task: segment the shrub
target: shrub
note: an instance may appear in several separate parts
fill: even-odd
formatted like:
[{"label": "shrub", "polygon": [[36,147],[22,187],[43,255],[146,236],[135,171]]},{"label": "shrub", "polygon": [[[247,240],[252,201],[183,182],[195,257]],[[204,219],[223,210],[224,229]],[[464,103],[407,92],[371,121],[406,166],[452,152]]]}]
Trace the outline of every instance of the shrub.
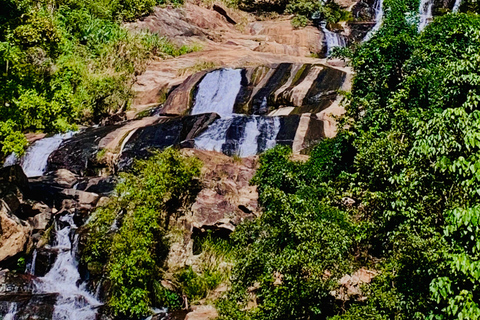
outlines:
[{"label": "shrub", "polygon": [[116,187],[116,194],[107,206],[99,209],[95,212],[88,226],[90,234],[86,248],[83,252],[83,259],[88,265],[103,264],[105,274],[111,285],[106,302],[114,314],[131,316],[136,318],[148,314],[150,307],[159,302],[167,302],[176,307],[175,296],[162,290],[157,282],[161,279],[163,262],[170,248],[165,236],[171,218],[175,218],[184,212],[192,202],[198,190],[198,179],[200,172],[200,165],[197,159],[184,157],[177,151],[170,148],[161,153],[155,153],[147,160],[137,161],[132,172],[121,174],[119,183]]}]

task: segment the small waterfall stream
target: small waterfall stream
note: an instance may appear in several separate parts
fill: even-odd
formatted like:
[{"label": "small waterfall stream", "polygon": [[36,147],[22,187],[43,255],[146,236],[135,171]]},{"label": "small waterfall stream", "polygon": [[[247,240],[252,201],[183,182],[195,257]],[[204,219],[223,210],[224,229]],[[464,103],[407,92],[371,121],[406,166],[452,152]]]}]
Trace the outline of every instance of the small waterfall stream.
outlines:
[{"label": "small waterfall stream", "polygon": [[17,303],[10,303],[9,310],[8,308],[8,312],[3,318],[3,320],[15,320],[15,314],[16,316],[18,306]]},{"label": "small waterfall stream", "polygon": [[[96,307],[102,305],[94,296],[87,291],[86,284],[82,284],[78,268],[78,262],[76,257],[78,242],[78,235],[74,235],[74,231],[77,228],[73,220],[73,214],[69,214],[59,218],[55,225],[56,232],[55,245],[51,248],[59,253],[50,271],[43,277],[35,279],[35,285],[37,293],[59,293],[54,309],[53,320],[94,320],[97,314]],[[73,235],[74,242],[70,241]]]},{"label": "small waterfall stream", "polygon": [[418,32],[421,32],[426,26],[429,23],[433,16],[432,15],[432,11],[434,3],[434,1],[432,0],[421,0],[420,4],[419,9],[420,20],[418,26]]},{"label": "small waterfall stream", "polygon": [[[35,142],[27,149],[25,155],[20,159],[20,163],[27,177],[41,176],[45,173],[47,166],[48,156],[57,149],[63,141],[73,136],[73,132],[69,132],[64,134],[57,134],[53,136],[41,139]],[[4,167],[7,166],[12,165],[19,162],[15,154],[11,154],[5,159]]]},{"label": "small waterfall stream", "polygon": [[322,30],[325,36],[325,40],[327,48],[327,56],[330,56],[332,49],[336,47],[345,47],[346,45],[346,41],[344,37],[337,33],[331,31],[326,28],[326,22],[322,21],[324,22],[320,22],[320,27]]},{"label": "small waterfall stream", "polygon": [[462,3],[462,0],[456,0],[452,9],[452,12],[457,13],[459,10]]},{"label": "small waterfall stream", "polygon": [[222,117],[232,116],[235,100],[241,88],[241,69],[219,69],[206,74],[198,86],[198,91],[195,97],[195,102],[192,111],[193,115],[205,113],[215,112]]},{"label": "small waterfall stream", "polygon": [[383,7],[383,0],[375,0],[374,6],[375,16],[375,24],[373,28],[367,33],[363,40],[364,42],[370,40],[374,33],[378,31],[382,25],[383,21],[384,12]]},{"label": "small waterfall stream", "polygon": [[[241,88],[241,69],[220,69],[211,72],[206,75],[199,84],[192,112],[192,114],[198,114],[212,112],[219,114],[221,118],[212,123],[202,134],[195,138],[195,147],[199,149],[216,151],[225,153],[229,155],[237,155],[241,157],[252,156],[275,146],[276,142],[276,137],[280,129],[280,121],[278,117],[253,116],[249,116],[234,114],[233,110],[236,98]],[[262,106],[266,108],[267,100],[262,101]]]},{"label": "small waterfall stream", "polygon": [[208,150],[212,150],[225,153],[229,155],[237,155],[241,157],[245,157],[252,156],[274,147],[276,144],[276,138],[280,130],[280,117],[253,116],[235,115],[234,117],[226,119],[219,119],[212,124],[208,129],[195,139],[195,147],[199,149]]}]

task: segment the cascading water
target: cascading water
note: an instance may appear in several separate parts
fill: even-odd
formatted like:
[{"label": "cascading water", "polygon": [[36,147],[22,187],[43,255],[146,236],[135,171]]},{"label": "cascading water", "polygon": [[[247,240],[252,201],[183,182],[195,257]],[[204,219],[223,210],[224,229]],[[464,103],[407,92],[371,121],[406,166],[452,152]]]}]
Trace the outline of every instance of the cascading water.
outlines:
[{"label": "cascading water", "polygon": [[374,33],[379,30],[381,26],[382,26],[384,13],[383,8],[383,0],[375,0],[374,6],[375,14],[375,24],[373,28],[367,33],[363,40],[363,41],[367,41],[370,40]]},{"label": "cascading water", "polygon": [[36,248],[33,252],[32,256],[31,261],[27,264],[25,272],[26,273],[33,275],[35,274],[35,269],[37,256],[38,252]]},{"label": "cascading water", "polygon": [[36,293],[58,293],[58,297],[54,309],[53,320],[95,320],[97,312],[96,308],[102,304],[92,295],[87,290],[85,284],[81,284],[81,279],[78,270],[78,262],[76,257],[78,242],[78,236],[74,236],[75,241],[72,244],[71,237],[73,232],[76,228],[73,218],[73,214],[62,216],[56,224],[56,234],[55,243],[52,249],[59,253],[52,268],[45,276],[35,279]]},{"label": "cascading water", "polygon": [[346,46],[346,42],[344,37],[343,37],[339,34],[331,31],[326,28],[326,22],[322,22],[321,21],[320,26],[325,35],[325,40],[327,48],[327,56],[329,56],[333,48],[338,47],[344,47]]},{"label": "cascading water", "polygon": [[456,0],[452,9],[452,12],[457,13],[459,10],[462,3],[462,0]]},{"label": "cascading water", "polygon": [[[208,129],[195,139],[195,147],[199,149],[208,150],[212,150],[242,157],[252,156],[274,147],[276,143],[276,138],[280,130],[280,121],[278,117],[250,116],[237,115],[232,118],[226,119],[219,119],[212,124]],[[243,130],[229,130],[232,129],[239,129],[243,128]]]},{"label": "cascading water", "polygon": [[[20,159],[20,163],[27,177],[42,176],[46,170],[48,158],[50,154],[56,150],[65,139],[71,138],[74,133],[70,132],[65,134],[57,134],[51,137],[41,139],[33,143],[27,150],[24,156]],[[4,167],[18,163],[17,157],[13,154],[11,154],[5,159]]]},{"label": "cascading water", "polygon": [[432,17],[432,12],[434,1],[432,0],[421,0],[419,8],[420,21],[419,22],[418,28],[418,32],[421,32],[426,26],[429,23],[433,16]]},{"label": "cascading water", "polygon": [[[195,147],[199,149],[216,151],[231,154],[235,154],[242,157],[254,155],[274,146],[276,142],[275,139],[280,129],[280,122],[278,118],[268,117],[238,115],[233,113],[233,109],[236,98],[241,88],[241,69],[220,69],[208,73],[199,84],[194,105],[192,110],[192,114],[198,114],[212,112],[219,114],[221,118],[212,123],[202,134],[195,138]],[[266,109],[267,99],[262,100],[262,106]]]},{"label": "cascading water", "polygon": [[241,69],[220,69],[211,72],[206,75],[199,84],[192,111],[192,115],[206,113],[215,112],[222,117],[228,117],[232,115],[235,101],[241,87]]},{"label": "cascading water", "polygon": [[209,128],[195,139],[195,147],[199,149],[206,150],[210,150],[220,152],[222,152],[222,147],[226,140],[226,134],[228,129],[231,125],[233,121],[233,118],[229,118],[225,119],[218,119],[212,124],[208,127]]},{"label": "cascading water", "polygon": [[8,311],[3,318],[3,320],[15,320],[15,318],[17,311],[18,306],[17,303],[10,303]]}]

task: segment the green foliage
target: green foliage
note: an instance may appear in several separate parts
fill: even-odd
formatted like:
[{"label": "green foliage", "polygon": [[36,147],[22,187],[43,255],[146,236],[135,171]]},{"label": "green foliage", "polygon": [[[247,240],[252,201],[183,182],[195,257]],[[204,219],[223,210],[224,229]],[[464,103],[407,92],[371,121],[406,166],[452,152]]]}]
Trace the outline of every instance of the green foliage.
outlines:
[{"label": "green foliage", "polygon": [[[289,148],[279,146],[266,152],[260,159],[261,165],[253,180],[259,187],[260,202],[264,208],[262,216],[258,220],[240,225],[232,236],[237,246],[232,279],[232,288],[227,300],[219,303],[222,319],[239,318],[266,319],[291,319],[324,317],[334,312],[335,305],[330,292],[336,288],[339,277],[349,270],[354,227],[346,213],[332,206],[322,198],[328,188],[316,186],[314,193],[309,183],[310,166],[318,166],[313,170],[320,171],[331,165],[332,156],[319,151],[310,163],[304,164],[289,161]],[[244,310],[252,298],[252,293],[258,306],[250,310]],[[319,177],[318,182],[327,182]],[[239,300],[239,304],[228,303]]]},{"label": "green foliage", "polygon": [[176,56],[200,49],[186,46],[177,47],[164,38],[148,33],[132,32],[121,26],[121,20],[132,20],[150,11],[157,4],[155,0],[128,0],[93,2],[88,0],[78,1],[61,1],[53,5],[41,2],[13,0],[2,1],[2,6],[10,9],[0,15],[0,116],[2,120],[0,138],[1,151],[4,155],[10,152],[22,153],[25,143],[19,138],[20,134],[28,131],[59,132],[74,129],[77,124],[97,122],[103,117],[120,109],[126,109],[133,95],[132,88],[135,75],[143,71],[147,60],[154,55],[165,57]]},{"label": "green foliage", "polygon": [[[348,58],[355,70],[352,92],[347,95],[346,115],[339,124],[340,131],[335,139],[326,139],[315,148],[305,164],[290,161],[287,148],[278,147],[265,153],[260,159],[260,168],[252,182],[258,185],[259,200],[265,211],[260,218],[237,227],[233,237],[237,244],[235,264],[232,277],[232,289],[226,298],[217,304],[223,319],[480,319],[480,267],[480,136],[479,89],[480,16],[471,14],[448,14],[436,18],[419,34],[411,13],[418,9],[418,0],[386,0],[384,25],[369,41],[339,53]],[[330,292],[338,289],[338,278],[361,267],[378,270],[371,284],[363,284],[361,300],[338,301]]]},{"label": "green foliage", "polygon": [[151,306],[157,303],[168,303],[172,306],[178,306],[176,296],[158,287],[154,280],[161,278],[162,265],[170,246],[165,235],[170,219],[178,216],[191,204],[198,190],[198,179],[200,172],[200,165],[197,159],[184,157],[175,149],[168,149],[161,153],[155,153],[150,159],[137,162],[132,172],[120,174],[121,181],[116,187],[116,194],[107,206],[98,209],[94,214],[88,226],[90,233],[87,245],[83,253],[83,260],[90,266],[105,265],[103,271],[110,283],[110,287],[107,304],[115,315],[125,315],[137,318],[148,313]]},{"label": "green foliage", "polygon": [[175,276],[182,292],[186,296],[190,302],[194,304],[200,300],[208,297],[209,293],[216,288],[222,283],[228,282],[231,272],[231,266],[234,256],[233,251],[234,249],[230,240],[215,237],[210,233],[197,241],[201,242],[198,245],[201,252],[199,256],[196,260],[194,268],[189,266],[179,271]]}]

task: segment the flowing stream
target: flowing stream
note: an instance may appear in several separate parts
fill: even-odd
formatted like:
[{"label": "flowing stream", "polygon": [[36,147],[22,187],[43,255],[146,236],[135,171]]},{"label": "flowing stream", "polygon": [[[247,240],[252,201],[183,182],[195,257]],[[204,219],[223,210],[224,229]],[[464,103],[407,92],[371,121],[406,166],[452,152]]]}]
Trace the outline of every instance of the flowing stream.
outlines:
[{"label": "flowing stream", "polygon": [[237,155],[241,157],[252,156],[274,147],[276,144],[276,138],[280,130],[280,117],[253,116],[235,115],[234,117],[225,119],[217,119],[208,129],[195,139],[195,147],[199,149],[208,150],[213,150],[231,155]]},{"label": "flowing stream", "polygon": [[233,107],[237,96],[241,87],[241,69],[219,69],[206,74],[199,85],[192,111],[192,115],[214,112],[220,115],[222,118],[231,116],[233,112]]},{"label": "flowing stream", "polygon": [[452,9],[452,12],[457,13],[459,10],[462,3],[462,0],[456,0]]},{"label": "flowing stream", "polygon": [[[253,116],[249,116],[234,114],[233,110],[236,98],[241,88],[241,69],[219,69],[209,73],[203,78],[198,87],[194,105],[192,110],[192,114],[198,114],[212,112],[219,114],[221,118],[212,123],[204,132],[195,139],[195,147],[199,149],[216,151],[225,153],[231,155],[237,155],[241,157],[245,157],[257,154],[275,146],[276,142],[276,137],[280,129],[280,121],[278,117]],[[261,107],[267,108],[267,103],[266,98]]]},{"label": "flowing stream", "polygon": [[[54,309],[53,320],[94,320],[97,313],[96,308],[102,304],[91,294],[87,291],[85,283],[82,283],[78,269],[78,262],[76,257],[78,248],[78,235],[75,235],[76,226],[73,219],[73,214],[69,214],[59,218],[55,225],[56,233],[55,243],[51,250],[57,251],[58,255],[50,271],[43,277],[35,279],[36,293],[42,294],[47,293],[58,293],[58,297]],[[32,262],[32,270],[35,270],[34,259]]]},{"label": "flowing stream", "polygon": [[322,22],[321,21],[320,26],[325,36],[325,40],[327,48],[327,56],[330,56],[332,49],[336,47],[344,47],[346,46],[346,42],[344,37],[337,33],[331,31],[326,28],[326,22]]},{"label": "flowing stream", "polygon": [[420,21],[419,22],[418,28],[418,32],[421,32],[431,20],[433,16],[432,17],[432,12],[434,1],[432,0],[421,0],[419,8]]},{"label": "flowing stream", "polygon": [[378,31],[382,25],[383,21],[384,12],[383,7],[383,0],[375,0],[374,6],[375,14],[375,24],[373,28],[367,33],[363,40],[363,41],[367,41],[370,40],[374,33]]},{"label": "flowing stream", "polygon": [[53,136],[41,139],[33,143],[26,151],[25,155],[18,162],[18,158],[13,154],[9,155],[5,160],[4,167],[20,162],[21,165],[27,177],[31,177],[40,176],[44,174],[46,170],[49,155],[57,149],[64,140],[73,136],[72,131],[65,134],[57,134]]}]

